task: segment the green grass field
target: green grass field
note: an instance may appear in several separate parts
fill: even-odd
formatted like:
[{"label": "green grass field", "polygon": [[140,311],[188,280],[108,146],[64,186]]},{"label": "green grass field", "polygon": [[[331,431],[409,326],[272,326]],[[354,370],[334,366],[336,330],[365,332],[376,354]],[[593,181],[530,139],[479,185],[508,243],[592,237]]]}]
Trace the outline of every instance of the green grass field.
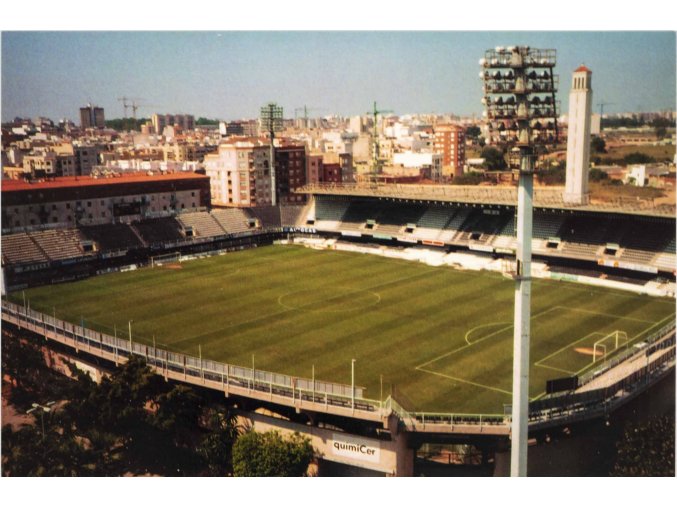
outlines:
[{"label": "green grass field", "polygon": [[[51,314],[55,306],[57,317],[113,334],[114,325],[119,336],[125,336],[131,318],[134,341],[152,343],[154,336],[158,345],[197,356],[200,345],[203,357],[249,367],[254,353],[257,368],[309,378],[314,364],[316,379],[350,383],[351,359],[356,359],[356,384],[367,387],[366,397],[380,399],[382,378],[384,399],[395,386],[395,398],[410,410],[439,412],[502,413],[504,404],[511,401],[513,282],[495,273],[466,272],[368,255],[333,251],[320,252],[296,246],[272,246],[182,263],[180,269],[159,267],[99,276],[82,281],[25,290],[31,307]],[[540,279],[533,284],[530,397],[542,395],[546,380],[585,371],[592,365],[592,356],[584,350],[613,330],[623,330],[634,343],[674,318],[675,301]],[[21,303],[21,292],[10,297]]]}]

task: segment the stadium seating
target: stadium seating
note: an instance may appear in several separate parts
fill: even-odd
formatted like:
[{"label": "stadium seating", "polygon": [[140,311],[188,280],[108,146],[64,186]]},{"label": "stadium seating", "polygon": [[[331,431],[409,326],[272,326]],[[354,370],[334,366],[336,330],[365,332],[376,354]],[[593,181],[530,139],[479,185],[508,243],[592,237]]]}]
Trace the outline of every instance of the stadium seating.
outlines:
[{"label": "stadium seating", "polygon": [[368,220],[376,220],[378,213],[375,203],[368,201],[352,201],[348,207],[341,221],[341,230],[345,230],[362,232]]},{"label": "stadium seating", "polygon": [[180,224],[173,217],[165,218],[147,219],[133,224],[132,226],[145,242],[149,245],[174,241],[182,239],[184,236],[180,233],[181,228]]},{"label": "stadium seating", "polygon": [[407,224],[416,224],[425,211],[427,207],[423,205],[409,204],[401,204],[388,203],[379,210],[376,217],[378,233],[396,236],[400,234]]},{"label": "stadium seating", "polygon": [[225,232],[229,234],[234,234],[243,232],[253,229],[250,226],[250,218],[243,209],[236,208],[232,208],[228,209],[214,209],[211,213],[212,218],[216,221]]},{"label": "stadium seating", "polygon": [[51,260],[61,260],[78,257],[84,255],[79,233],[77,229],[52,229],[54,230],[37,231],[29,233],[31,237],[39,246]]},{"label": "stadium seating", "polygon": [[469,216],[472,209],[465,207],[457,208],[456,212],[443,229],[442,232],[438,238],[438,240],[447,243],[451,242],[459,232],[463,224]]},{"label": "stadium seating", "polygon": [[280,221],[282,226],[287,227],[301,227],[305,225],[301,219],[304,215],[305,205],[291,205],[287,206],[280,206]]},{"label": "stadium seating", "polygon": [[198,237],[211,237],[222,236],[226,234],[226,232],[216,219],[208,212],[189,212],[180,214],[177,218],[178,221],[184,229],[191,228],[193,229],[193,234]]},{"label": "stadium seating", "polygon": [[261,207],[257,206],[247,210],[250,214],[252,216],[247,218],[257,218],[261,227],[266,228],[277,228],[281,227],[280,212],[280,208],[277,206],[269,206]]},{"label": "stadium seating", "polygon": [[111,251],[144,247],[143,243],[129,225],[125,224],[104,224],[106,225],[85,226],[81,226],[80,230],[84,237],[95,242],[98,246],[98,251]]},{"label": "stadium seating", "polygon": [[[483,209],[472,210],[470,215],[461,227],[460,233],[454,240],[461,243],[472,241],[476,243],[488,244],[510,219],[511,214],[498,212],[494,213],[488,213]],[[490,212],[495,210],[486,210]]]},{"label": "stadium seating", "polygon": [[534,238],[546,240],[551,237],[556,237],[561,227],[565,217],[561,214],[539,213],[534,213],[533,229],[532,234]]},{"label": "stadium seating", "polygon": [[342,200],[320,199],[319,198],[315,200],[315,228],[319,230],[332,231],[338,230],[342,219],[349,205],[349,201]]},{"label": "stadium seating", "polygon": [[442,230],[448,222],[453,214],[453,209],[447,207],[443,207],[432,204],[428,206],[417,222],[417,227],[414,232],[414,236],[423,240],[436,240],[440,235]]},{"label": "stadium seating", "polygon": [[2,240],[2,249],[3,263],[12,264],[46,262],[49,260],[46,254],[31,238],[27,233],[17,233],[15,234],[3,235]]}]

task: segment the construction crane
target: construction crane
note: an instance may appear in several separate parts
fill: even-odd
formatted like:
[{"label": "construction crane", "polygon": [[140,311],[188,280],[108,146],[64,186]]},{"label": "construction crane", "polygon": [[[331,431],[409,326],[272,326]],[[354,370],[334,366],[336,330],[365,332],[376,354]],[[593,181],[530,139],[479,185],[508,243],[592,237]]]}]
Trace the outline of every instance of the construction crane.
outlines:
[{"label": "construction crane", "polygon": [[118,98],[117,100],[122,102],[124,110],[124,118],[128,118],[128,107],[132,107],[135,112],[135,107],[137,108],[139,107],[135,105],[135,101],[139,101],[144,99],[139,98],[135,98],[123,96],[123,97]]},{"label": "construction crane", "polygon": [[378,110],[376,101],[374,101],[373,110],[365,114],[373,116],[373,144],[374,142],[372,171],[375,176],[381,172],[381,166],[382,162],[380,158],[379,133],[378,132],[378,116],[387,113],[392,113],[392,110]]},{"label": "construction crane", "polygon": [[294,110],[295,114],[295,120],[298,120],[298,113],[299,111],[303,111],[304,126],[307,128],[308,126],[308,111],[321,111],[324,109],[320,108],[310,108],[304,105],[305,106],[295,108]]},{"label": "construction crane", "polygon": [[603,117],[604,111],[604,107],[608,105],[614,105],[614,103],[606,102],[601,102],[597,104],[600,108],[600,116]]}]

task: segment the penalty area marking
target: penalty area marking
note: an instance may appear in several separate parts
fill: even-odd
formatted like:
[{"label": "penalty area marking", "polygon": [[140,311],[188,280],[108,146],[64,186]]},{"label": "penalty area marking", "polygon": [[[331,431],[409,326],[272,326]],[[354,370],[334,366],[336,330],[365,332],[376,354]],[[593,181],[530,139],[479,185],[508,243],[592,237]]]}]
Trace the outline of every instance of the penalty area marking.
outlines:
[{"label": "penalty area marking", "polygon": [[494,387],[481,384],[463,379],[456,377],[437,372],[420,367],[416,367],[415,369],[421,371],[431,374],[435,375],[455,381],[494,391],[509,395],[512,395],[512,392]]},{"label": "penalty area marking", "polygon": [[[510,328],[513,324],[510,322],[495,322],[493,323],[484,324],[471,328],[465,335],[465,340],[468,345],[471,345],[477,342],[471,342],[469,338],[471,334],[477,330],[489,327],[500,326],[504,326],[504,329]],[[476,340],[479,341],[486,338],[486,336]]]}]

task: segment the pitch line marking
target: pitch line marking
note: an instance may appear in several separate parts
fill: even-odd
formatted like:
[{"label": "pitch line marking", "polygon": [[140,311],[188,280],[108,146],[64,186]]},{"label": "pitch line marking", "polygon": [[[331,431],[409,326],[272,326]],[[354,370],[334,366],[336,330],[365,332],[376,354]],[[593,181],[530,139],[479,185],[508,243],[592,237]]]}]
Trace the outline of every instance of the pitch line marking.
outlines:
[{"label": "pitch line marking", "polygon": [[[674,315],[669,315],[656,322],[652,325],[641,331],[628,340],[627,344],[628,348],[636,339],[645,334],[652,329],[658,326],[664,325],[666,321],[670,320],[675,318]],[[598,366],[600,363],[590,363],[579,370],[574,374],[579,375],[594,366]]]},{"label": "pitch line marking", "polygon": [[[577,340],[568,344],[565,346],[546,356],[534,363],[535,366],[539,366],[548,367],[548,366],[540,364],[542,363],[551,357],[556,355],[576,344],[592,336],[597,335],[606,336],[600,332],[592,332]],[[557,368],[552,368],[555,369]],[[569,372],[572,373],[574,372]]]},{"label": "pitch line marking", "polygon": [[564,373],[571,375],[575,375],[575,372],[559,368],[546,365],[538,364],[535,363],[534,366],[539,366],[537,367],[545,368]]},{"label": "pitch line marking", "polygon": [[[264,320],[297,310],[287,309],[276,312],[273,312],[263,315],[244,321],[235,323],[204,333],[190,337],[183,338],[172,343],[174,345],[190,341],[218,332],[222,332],[230,328],[241,326]],[[424,273],[418,273],[414,275],[402,277],[394,280],[390,280],[361,290],[367,291],[388,285],[415,278],[431,275],[431,271]],[[311,303],[315,304],[316,302]]]},{"label": "pitch line marking", "polygon": [[415,369],[428,373],[459,382],[490,390],[498,392],[509,395],[512,395],[512,392],[497,388],[477,383],[456,377],[425,369],[421,367],[417,367]]},{"label": "pitch line marking", "polygon": [[[513,327],[511,323],[510,325],[506,326],[479,339],[470,343],[457,348],[434,358],[417,366],[416,368],[421,368],[437,361],[462,350],[471,346],[479,343],[502,332],[507,330]],[[551,312],[557,308],[555,307],[551,307],[539,313],[533,315],[532,318],[536,318]]]},{"label": "pitch line marking", "polygon": [[512,327],[512,323],[508,322],[493,322],[495,323],[491,323],[479,325],[472,328],[466,333],[464,338],[467,344],[470,345],[477,342],[472,342],[469,340],[469,336],[475,331],[482,328],[495,326],[500,325],[504,325],[502,326],[508,325],[508,327]]}]

